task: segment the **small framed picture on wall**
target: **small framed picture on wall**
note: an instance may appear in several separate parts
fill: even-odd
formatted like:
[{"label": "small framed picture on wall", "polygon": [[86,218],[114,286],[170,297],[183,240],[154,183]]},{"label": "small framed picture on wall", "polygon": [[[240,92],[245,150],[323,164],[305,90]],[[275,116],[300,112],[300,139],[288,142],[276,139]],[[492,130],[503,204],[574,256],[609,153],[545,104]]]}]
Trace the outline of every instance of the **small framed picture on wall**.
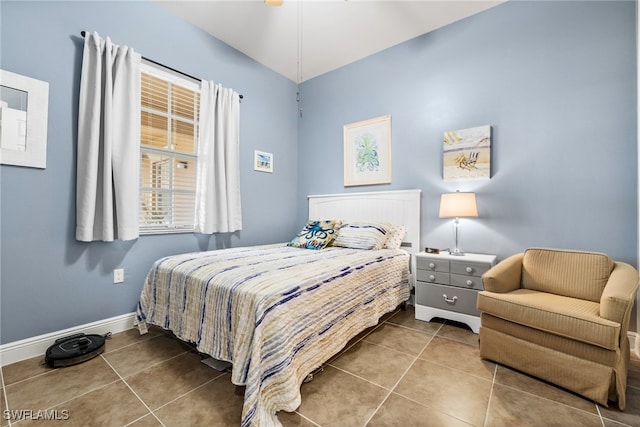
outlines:
[{"label": "small framed picture on wall", "polygon": [[273,154],[264,151],[254,150],[254,170],[264,172],[273,173]]}]

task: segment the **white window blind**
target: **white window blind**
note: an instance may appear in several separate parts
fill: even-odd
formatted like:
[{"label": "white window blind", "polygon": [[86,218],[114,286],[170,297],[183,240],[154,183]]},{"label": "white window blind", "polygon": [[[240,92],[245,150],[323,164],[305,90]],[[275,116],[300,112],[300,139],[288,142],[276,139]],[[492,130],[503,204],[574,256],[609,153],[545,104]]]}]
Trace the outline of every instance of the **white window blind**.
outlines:
[{"label": "white window blind", "polygon": [[199,99],[200,95],[199,86],[195,81],[152,64],[143,62],[141,70],[141,122],[140,219],[140,234],[180,232],[193,231],[196,181]]}]

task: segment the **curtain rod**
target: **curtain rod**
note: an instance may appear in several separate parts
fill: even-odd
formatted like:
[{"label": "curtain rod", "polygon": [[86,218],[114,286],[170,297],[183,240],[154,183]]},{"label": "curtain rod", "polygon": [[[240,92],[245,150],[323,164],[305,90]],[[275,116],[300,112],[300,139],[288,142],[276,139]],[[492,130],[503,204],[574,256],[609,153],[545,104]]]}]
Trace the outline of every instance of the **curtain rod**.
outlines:
[{"label": "curtain rod", "polygon": [[[169,70],[177,73],[197,81],[202,81],[203,79],[198,78],[186,73],[158,62],[143,56],[141,57],[146,61],[165,68]],[[85,37],[86,33],[84,30],[80,33],[82,37]],[[239,98],[243,100],[243,95],[239,93]]]}]

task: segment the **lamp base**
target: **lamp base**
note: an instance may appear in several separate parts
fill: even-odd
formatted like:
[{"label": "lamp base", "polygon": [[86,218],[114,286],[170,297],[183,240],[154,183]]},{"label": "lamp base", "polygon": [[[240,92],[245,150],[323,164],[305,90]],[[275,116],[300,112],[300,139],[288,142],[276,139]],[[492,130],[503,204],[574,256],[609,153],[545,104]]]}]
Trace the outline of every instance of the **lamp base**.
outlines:
[{"label": "lamp base", "polygon": [[460,230],[459,218],[456,217],[454,221],[454,229],[455,245],[454,249],[449,251],[450,255],[457,256],[462,256],[465,254],[459,249],[458,245]]}]

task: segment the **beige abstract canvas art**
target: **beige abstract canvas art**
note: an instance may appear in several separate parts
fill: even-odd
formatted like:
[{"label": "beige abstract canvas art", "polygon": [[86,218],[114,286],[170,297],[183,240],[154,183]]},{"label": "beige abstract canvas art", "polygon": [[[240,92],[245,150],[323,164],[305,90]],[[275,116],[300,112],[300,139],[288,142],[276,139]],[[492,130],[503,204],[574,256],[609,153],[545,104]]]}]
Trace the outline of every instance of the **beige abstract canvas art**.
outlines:
[{"label": "beige abstract canvas art", "polygon": [[478,127],[448,131],[444,133],[443,142],[443,177],[444,181],[456,181],[469,180],[490,179],[491,175],[491,126],[487,125]]}]

